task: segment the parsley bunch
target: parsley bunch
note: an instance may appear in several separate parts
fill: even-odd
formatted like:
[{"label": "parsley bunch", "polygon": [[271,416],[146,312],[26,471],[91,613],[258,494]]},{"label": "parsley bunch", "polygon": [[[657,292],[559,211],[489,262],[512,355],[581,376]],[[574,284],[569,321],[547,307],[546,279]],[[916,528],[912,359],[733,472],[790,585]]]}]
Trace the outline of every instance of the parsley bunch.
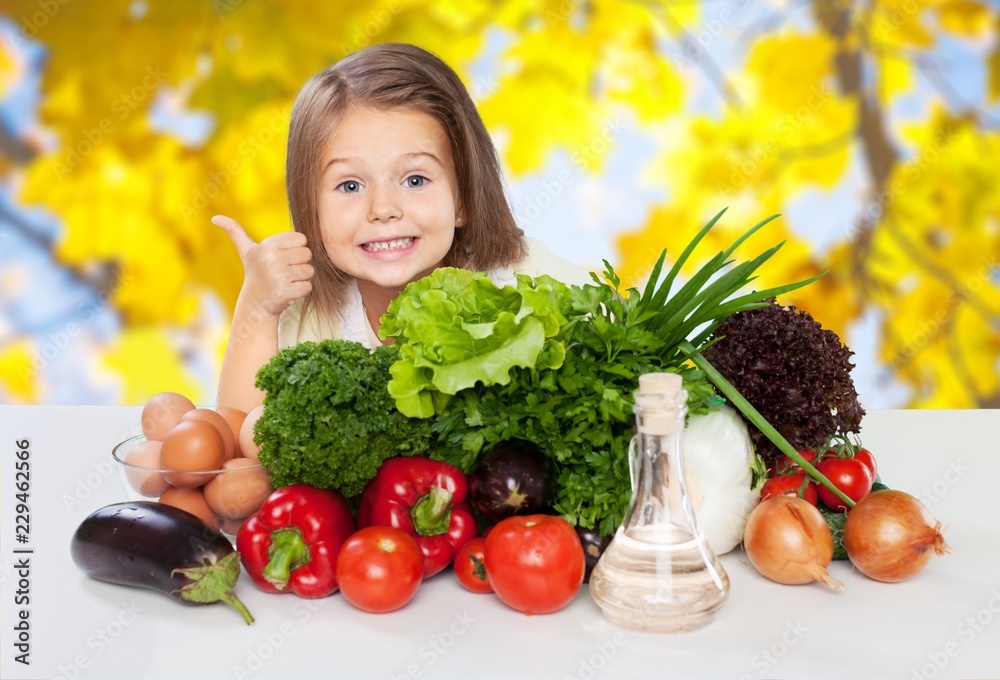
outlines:
[{"label": "parsley bunch", "polygon": [[427,455],[434,437],[429,421],[407,417],[400,413],[388,392],[389,368],[399,357],[398,346],[382,346],[371,352],[359,343],[341,340],[326,340],[321,342],[304,342],[279,352],[256,375],[256,386],[266,392],[263,412],[256,424],[254,440],[260,445],[259,461],[271,474],[271,481],[276,487],[297,483],[338,491],[349,499],[358,496],[386,458],[403,455]]}]

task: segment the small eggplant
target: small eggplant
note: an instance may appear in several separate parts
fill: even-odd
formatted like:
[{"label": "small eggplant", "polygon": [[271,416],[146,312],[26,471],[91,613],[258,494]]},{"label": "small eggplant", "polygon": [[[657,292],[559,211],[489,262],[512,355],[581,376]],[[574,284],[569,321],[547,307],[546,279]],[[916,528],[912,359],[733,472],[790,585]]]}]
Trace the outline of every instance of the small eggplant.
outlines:
[{"label": "small eggplant", "polygon": [[497,444],[481,456],[478,465],[469,476],[470,497],[475,508],[484,516],[494,522],[516,515],[536,514],[548,499],[552,484],[549,462],[542,452],[532,443],[524,440],[512,439]]},{"label": "small eggplant", "polygon": [[240,559],[229,540],[194,515],[174,507],[154,502],[139,501],[108,505],[94,512],[81,523],[71,541],[71,554],[76,565],[89,577],[110,583],[147,588],[159,591],[182,603],[193,605],[225,601],[242,614],[248,625],[253,623],[253,617],[232,591],[240,573]]},{"label": "small eggplant", "polygon": [[576,531],[584,551],[585,561],[585,575],[584,582],[589,582],[589,578],[593,569],[596,565],[604,551],[611,542],[613,535],[601,535],[597,528],[591,529],[587,529],[577,524]]}]

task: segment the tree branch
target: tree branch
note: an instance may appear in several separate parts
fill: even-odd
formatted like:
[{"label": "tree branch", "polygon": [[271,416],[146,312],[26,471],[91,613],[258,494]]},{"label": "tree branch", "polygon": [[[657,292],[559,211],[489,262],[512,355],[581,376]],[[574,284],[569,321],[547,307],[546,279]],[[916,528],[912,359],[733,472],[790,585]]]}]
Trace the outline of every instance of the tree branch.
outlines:
[{"label": "tree branch", "polygon": [[863,88],[862,53],[857,47],[850,47],[847,38],[851,28],[852,10],[853,3],[846,0],[815,0],[813,7],[817,22],[841,47],[834,60],[838,84],[842,95],[856,98],[860,107],[858,134],[862,142],[862,147],[873,186],[880,189],[886,182],[899,157],[886,132],[882,111],[874,97]]},{"label": "tree branch", "polygon": [[[724,72],[706,50],[702,49],[698,54],[696,61],[711,83],[728,106],[736,111],[746,110],[745,104],[726,77]],[[630,0],[634,3],[644,7],[656,18],[660,19],[671,33],[680,36],[680,44],[682,49],[693,40],[686,31],[673,16],[665,3],[656,2],[652,0]]]}]

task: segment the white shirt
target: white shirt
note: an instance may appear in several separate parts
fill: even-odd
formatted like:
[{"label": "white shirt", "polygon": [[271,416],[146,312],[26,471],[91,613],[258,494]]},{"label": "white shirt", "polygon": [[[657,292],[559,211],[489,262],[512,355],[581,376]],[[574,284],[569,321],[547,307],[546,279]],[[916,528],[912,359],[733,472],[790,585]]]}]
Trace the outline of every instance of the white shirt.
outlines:
[{"label": "white shirt", "polygon": [[[358,342],[372,349],[380,345],[381,341],[367,319],[356,283],[351,283],[348,287],[347,302],[336,320],[322,317],[313,311],[303,321],[302,314],[304,299],[296,300],[279,318],[279,349],[283,349],[305,341],[320,341],[324,339],[342,339]],[[497,286],[512,285],[516,282],[515,274],[523,274],[534,277],[547,275],[569,285],[582,285],[593,282],[587,270],[552,254],[541,240],[526,238],[529,253],[522,261],[512,267],[501,268],[487,273]]]}]

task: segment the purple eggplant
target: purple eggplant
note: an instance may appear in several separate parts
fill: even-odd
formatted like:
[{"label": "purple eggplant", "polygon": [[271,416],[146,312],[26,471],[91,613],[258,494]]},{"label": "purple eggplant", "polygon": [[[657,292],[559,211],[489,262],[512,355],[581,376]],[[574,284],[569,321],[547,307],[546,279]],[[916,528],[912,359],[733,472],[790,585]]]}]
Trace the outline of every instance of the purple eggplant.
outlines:
[{"label": "purple eggplant", "polygon": [[83,520],[71,540],[71,555],[76,564],[88,577],[111,583],[157,590],[184,604],[196,605],[224,601],[238,610],[249,625],[254,619],[232,591],[240,572],[240,557],[228,539],[194,515],[178,508],[156,502],[138,501],[113,504],[99,509]]},{"label": "purple eggplant", "polygon": [[600,557],[611,542],[613,535],[601,535],[596,527],[593,529],[587,529],[577,524],[576,531],[584,550],[585,560],[585,575],[584,582],[589,582],[589,578]]},{"label": "purple eggplant", "polygon": [[475,508],[484,516],[494,522],[516,515],[534,514],[540,511],[548,499],[552,485],[552,476],[548,460],[533,442],[517,439],[497,443],[493,448],[482,454],[476,467],[469,476],[470,497]]}]

